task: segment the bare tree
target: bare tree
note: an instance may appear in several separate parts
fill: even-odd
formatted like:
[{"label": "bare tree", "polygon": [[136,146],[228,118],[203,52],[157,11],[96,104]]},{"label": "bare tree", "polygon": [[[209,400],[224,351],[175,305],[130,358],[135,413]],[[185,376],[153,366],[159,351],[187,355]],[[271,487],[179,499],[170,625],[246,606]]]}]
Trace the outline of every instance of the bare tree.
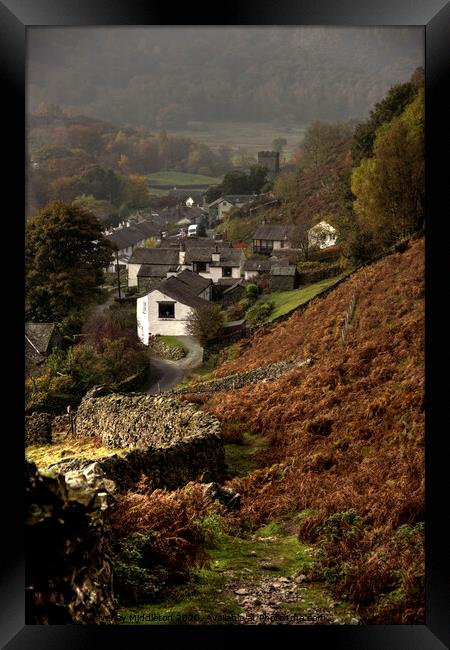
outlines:
[{"label": "bare tree", "polygon": [[193,336],[203,345],[216,336],[222,326],[224,320],[224,316],[222,310],[218,304],[206,304],[191,311],[187,319],[187,323],[186,327],[189,334]]}]

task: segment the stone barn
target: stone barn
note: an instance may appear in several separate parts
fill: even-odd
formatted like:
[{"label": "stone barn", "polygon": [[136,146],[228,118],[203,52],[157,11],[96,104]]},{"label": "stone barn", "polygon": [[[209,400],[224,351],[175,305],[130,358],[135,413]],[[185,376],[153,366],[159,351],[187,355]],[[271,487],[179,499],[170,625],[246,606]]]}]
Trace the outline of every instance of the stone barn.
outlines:
[{"label": "stone barn", "polygon": [[290,265],[288,266],[275,266],[271,268],[270,276],[271,291],[286,291],[296,289],[299,284],[299,276],[296,266]]}]

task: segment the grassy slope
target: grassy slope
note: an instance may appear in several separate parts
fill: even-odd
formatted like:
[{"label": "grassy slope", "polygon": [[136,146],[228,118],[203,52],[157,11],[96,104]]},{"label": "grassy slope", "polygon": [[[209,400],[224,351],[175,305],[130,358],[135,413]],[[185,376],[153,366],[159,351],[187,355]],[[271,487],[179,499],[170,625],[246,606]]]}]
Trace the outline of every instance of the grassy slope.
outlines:
[{"label": "grassy slope", "polygon": [[126,450],[114,449],[99,446],[94,440],[74,440],[69,438],[63,442],[44,445],[36,445],[28,446],[25,451],[26,458],[28,461],[36,463],[39,469],[44,469],[51,464],[74,457],[92,459],[103,458],[115,454],[125,453]]},{"label": "grassy slope", "polygon": [[348,271],[338,276],[330,278],[324,279],[316,283],[302,287],[298,289],[291,291],[276,292],[270,293],[264,296],[264,302],[274,302],[274,309],[268,318],[266,322],[272,322],[281,316],[287,313],[305,303],[323,291],[337,282],[348,274]]},{"label": "grassy slope", "polygon": [[[366,622],[407,623],[423,622],[423,541],[420,522],[424,519],[423,440],[424,426],[423,399],[424,376],[423,342],[424,326],[424,240],[418,240],[404,254],[396,253],[351,276],[331,293],[271,329],[237,345],[238,355],[215,371],[217,377],[289,358],[315,357],[315,364],[307,369],[296,369],[272,382],[255,384],[236,391],[188,396],[221,419],[226,427],[230,421],[249,433],[265,436],[270,446],[259,454],[259,460],[267,465],[280,462],[285,469],[276,481],[257,471],[247,477],[234,479],[231,484],[242,494],[242,507],[238,519],[242,525],[258,525],[308,509],[317,510],[300,528],[301,540],[322,544],[324,571],[339,596],[342,592],[364,607]],[[351,295],[359,288],[359,295],[345,346],[339,337]],[[338,532],[326,533],[335,526]]]}]

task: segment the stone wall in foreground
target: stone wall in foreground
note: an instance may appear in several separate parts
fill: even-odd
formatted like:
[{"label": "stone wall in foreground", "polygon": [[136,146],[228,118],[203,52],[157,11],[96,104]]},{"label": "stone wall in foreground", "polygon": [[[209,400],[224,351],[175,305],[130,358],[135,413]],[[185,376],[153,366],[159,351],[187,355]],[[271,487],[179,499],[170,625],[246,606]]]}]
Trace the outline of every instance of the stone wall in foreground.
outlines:
[{"label": "stone wall in foreground", "polygon": [[[144,475],[148,482],[153,489],[160,488],[175,489],[192,480],[221,481],[225,472],[225,461],[220,422],[213,416],[202,411],[194,404],[166,396],[152,396],[141,394],[114,393],[105,387],[98,387],[88,392],[81,402],[76,415],[76,436],[82,438],[96,437],[103,446],[113,449],[124,449],[128,451],[97,459],[98,464],[108,478],[114,480],[118,492],[134,489]],[[79,469],[91,463],[92,459],[70,458],[50,467],[59,471]]]},{"label": "stone wall in foreground", "polygon": [[73,472],[64,476],[42,476],[33,463],[25,463],[25,548],[26,566],[25,599],[26,605],[25,624],[95,624],[112,622],[117,610],[117,602],[113,593],[112,564],[108,539],[108,524],[107,515],[111,500],[112,483],[104,478],[100,469],[93,463],[83,472]]}]

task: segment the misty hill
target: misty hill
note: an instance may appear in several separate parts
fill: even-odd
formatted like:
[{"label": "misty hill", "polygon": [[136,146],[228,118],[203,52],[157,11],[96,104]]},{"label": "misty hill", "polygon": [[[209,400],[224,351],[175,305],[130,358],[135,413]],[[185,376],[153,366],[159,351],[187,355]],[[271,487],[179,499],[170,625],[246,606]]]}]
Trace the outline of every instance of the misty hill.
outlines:
[{"label": "misty hill", "polygon": [[84,114],[120,124],[144,125],[148,128],[181,129],[198,126],[198,122],[235,121],[270,122],[279,126],[299,126],[318,119],[332,121],[365,118],[373,104],[380,100],[390,86],[408,79],[416,67],[423,64],[422,30],[418,28],[336,28],[332,27],[296,28],[290,27],[272,28],[135,27],[131,28],[48,29],[35,27],[29,33],[29,111],[34,112],[41,102],[75,107]]}]

